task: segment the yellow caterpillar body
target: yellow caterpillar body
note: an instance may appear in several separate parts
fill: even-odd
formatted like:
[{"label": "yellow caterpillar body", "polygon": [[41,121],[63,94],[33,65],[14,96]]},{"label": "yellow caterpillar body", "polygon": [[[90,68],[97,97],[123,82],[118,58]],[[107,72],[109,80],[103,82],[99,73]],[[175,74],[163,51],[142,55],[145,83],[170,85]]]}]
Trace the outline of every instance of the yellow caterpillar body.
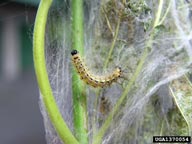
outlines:
[{"label": "yellow caterpillar body", "polygon": [[73,50],[71,53],[72,57],[72,60],[75,67],[80,76],[81,79],[89,85],[90,85],[94,87],[105,87],[111,85],[112,83],[117,81],[117,80],[121,75],[121,69],[122,68],[118,67],[111,73],[107,75],[101,76],[92,74],[86,67],[81,58],[77,50]]}]

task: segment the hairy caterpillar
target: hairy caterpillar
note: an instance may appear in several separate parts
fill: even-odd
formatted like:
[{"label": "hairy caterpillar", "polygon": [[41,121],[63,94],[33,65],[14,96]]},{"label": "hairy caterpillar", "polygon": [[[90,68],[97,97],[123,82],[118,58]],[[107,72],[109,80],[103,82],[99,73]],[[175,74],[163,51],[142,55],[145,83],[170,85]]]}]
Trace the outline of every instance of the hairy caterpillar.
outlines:
[{"label": "hairy caterpillar", "polygon": [[92,74],[86,67],[81,58],[77,50],[73,50],[71,53],[72,57],[72,60],[75,67],[80,76],[81,79],[89,85],[93,86],[94,87],[105,87],[111,85],[114,81],[115,83],[120,76],[121,78],[121,69],[122,68],[118,67],[111,73],[107,75],[101,76]]}]

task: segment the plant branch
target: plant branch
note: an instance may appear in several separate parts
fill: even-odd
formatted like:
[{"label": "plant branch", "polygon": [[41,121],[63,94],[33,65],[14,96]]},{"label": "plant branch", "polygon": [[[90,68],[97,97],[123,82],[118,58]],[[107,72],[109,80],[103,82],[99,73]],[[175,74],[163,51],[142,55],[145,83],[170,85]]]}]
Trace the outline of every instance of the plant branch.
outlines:
[{"label": "plant branch", "polygon": [[[87,144],[88,142],[88,136],[87,131],[88,133],[88,127],[87,106],[87,102],[85,88],[85,84],[80,80],[79,76],[75,70],[73,68],[72,77],[72,82],[73,102],[73,118],[75,134],[77,138],[81,144]],[[83,0],[72,0],[72,48],[78,50],[81,55],[85,54],[84,53],[84,42],[83,15]]]},{"label": "plant branch", "polygon": [[106,60],[104,64],[104,68],[102,69],[106,69],[107,66],[112,55],[113,49],[114,49],[117,38],[119,31],[120,24],[121,20],[121,18],[119,17],[116,28],[114,37],[110,48],[109,53]]},{"label": "plant branch", "polygon": [[69,144],[78,144],[78,142],[73,135],[67,125],[63,119],[61,114],[59,110],[53,95],[51,87],[49,81],[46,66],[45,58],[45,54],[44,50],[45,46],[44,42],[45,38],[45,31],[47,19],[48,12],[50,7],[52,3],[52,0],[41,0],[40,3],[37,13],[35,23],[33,39],[33,54],[35,70],[39,87],[41,92],[44,105],[51,121],[56,131],[64,143]]},{"label": "plant branch", "polygon": [[[124,101],[128,94],[131,89],[132,85],[134,84],[142,69],[149,52],[149,50],[152,46],[152,41],[154,37],[153,30],[151,36],[147,42],[146,42],[144,51],[142,55],[139,63],[133,76],[129,82],[127,86],[122,94],[115,105],[112,111],[107,118],[102,126],[99,130],[97,134],[93,136],[93,144],[100,144],[104,135],[106,131],[109,127],[113,118],[113,117],[118,111],[123,101]],[[158,9],[153,26],[154,29],[159,23],[160,19],[160,18],[162,11],[163,4],[163,0],[159,0],[159,5]]]}]

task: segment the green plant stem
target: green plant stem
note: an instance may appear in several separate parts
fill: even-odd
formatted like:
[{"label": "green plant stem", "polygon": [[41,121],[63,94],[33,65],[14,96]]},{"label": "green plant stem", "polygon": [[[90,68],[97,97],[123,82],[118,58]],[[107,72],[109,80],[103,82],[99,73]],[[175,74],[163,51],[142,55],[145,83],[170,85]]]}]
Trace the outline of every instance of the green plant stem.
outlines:
[{"label": "green plant stem", "polygon": [[100,144],[103,136],[104,136],[104,135],[106,131],[109,127],[114,115],[118,112],[120,106],[126,97],[135,81],[141,71],[146,58],[148,54],[148,48],[145,48],[145,50],[138,66],[135,73],[134,74],[134,75],[125,89],[123,93],[117,102],[112,111],[107,118],[102,126],[99,130],[96,136],[94,136],[93,140],[93,144]]},{"label": "green plant stem", "polygon": [[[87,102],[86,98],[85,87],[84,83],[80,80],[79,76],[75,70],[73,68],[72,77],[72,82],[73,102],[73,114],[74,128],[75,134],[77,138],[81,144],[87,144],[88,142],[88,136],[87,131],[88,133],[88,129],[87,107]],[[83,55],[84,51],[84,39],[83,20],[83,0],[72,0],[72,48],[78,50],[81,55]]]},{"label": "green plant stem", "polygon": [[182,116],[187,124],[188,128],[188,135],[192,136],[192,125],[191,118],[188,117],[182,108],[182,106],[183,105],[179,104],[181,100],[178,100],[177,96],[178,97],[174,92],[173,88],[170,86],[169,85],[169,89],[173,97],[180,112]]},{"label": "green plant stem", "polygon": [[172,2],[170,1],[172,0],[170,0],[168,6],[168,7],[164,15],[158,25],[161,25],[165,19],[167,15],[170,10]]},{"label": "green plant stem", "polygon": [[35,70],[40,91],[42,95],[43,102],[44,104],[52,124],[60,137],[64,143],[69,144],[78,144],[78,142],[73,135],[67,125],[63,119],[61,114],[55,101],[52,91],[49,81],[46,66],[44,48],[45,30],[48,12],[50,7],[52,3],[52,0],[41,0],[40,3],[37,13],[35,23],[33,41],[33,54]]},{"label": "green plant stem", "polygon": [[114,49],[117,38],[119,32],[119,28],[121,20],[121,18],[119,18],[117,24],[115,32],[115,35],[110,48],[108,56],[104,64],[103,70],[104,68],[105,70],[107,66],[112,55],[113,49]]},{"label": "green plant stem", "polygon": [[160,19],[162,11],[163,5],[164,0],[159,0],[159,5],[158,10],[156,14],[156,18],[154,23],[154,27],[158,26],[159,24]]},{"label": "green plant stem", "polygon": [[[120,107],[120,106],[127,96],[129,92],[130,91],[133,84],[134,84],[142,69],[149,52],[149,48],[153,47],[152,46],[152,41],[154,36],[153,31],[151,35],[151,36],[145,45],[146,45],[143,53],[139,63],[133,76],[129,82],[127,86],[122,94],[115,105],[112,111],[107,118],[102,126],[99,130],[97,134],[93,136],[93,144],[100,144],[104,135],[106,131],[109,127],[113,118],[113,117],[118,111]],[[159,0],[159,5],[158,9],[153,26],[154,29],[159,23],[160,19],[160,17],[162,12],[163,0]]]}]

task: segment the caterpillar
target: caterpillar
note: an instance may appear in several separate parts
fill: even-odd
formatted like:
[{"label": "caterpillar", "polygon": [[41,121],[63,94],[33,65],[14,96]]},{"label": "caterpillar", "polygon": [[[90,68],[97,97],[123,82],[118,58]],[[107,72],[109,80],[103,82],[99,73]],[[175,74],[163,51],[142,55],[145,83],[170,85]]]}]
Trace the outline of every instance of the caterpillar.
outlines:
[{"label": "caterpillar", "polygon": [[107,75],[101,75],[103,76],[97,75],[95,75],[90,72],[85,65],[82,60],[80,56],[78,51],[76,50],[72,50],[71,52],[73,64],[75,67],[80,76],[80,77],[83,81],[89,85],[90,85],[96,88],[97,87],[103,87],[101,88],[108,86],[110,86],[114,81],[115,83],[120,76],[121,78],[121,74],[122,72],[120,67],[118,67],[111,73]]}]

